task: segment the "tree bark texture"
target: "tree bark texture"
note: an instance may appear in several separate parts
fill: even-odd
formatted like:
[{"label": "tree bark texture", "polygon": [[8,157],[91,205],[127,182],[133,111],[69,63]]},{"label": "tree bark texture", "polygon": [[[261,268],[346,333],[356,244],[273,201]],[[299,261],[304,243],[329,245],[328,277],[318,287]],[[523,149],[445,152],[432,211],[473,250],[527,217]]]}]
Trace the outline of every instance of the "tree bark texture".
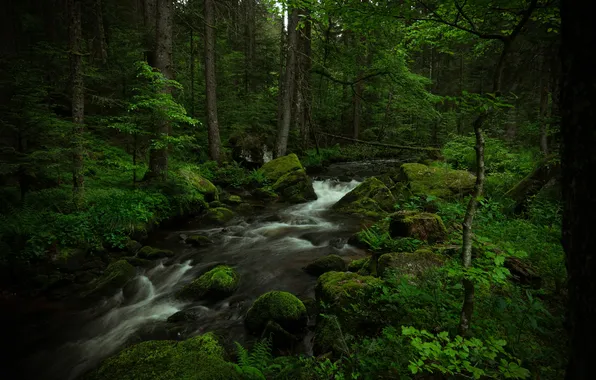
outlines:
[{"label": "tree bark texture", "polygon": [[205,72],[207,119],[208,129],[209,155],[212,161],[220,162],[220,149],[221,143],[220,138],[217,109],[216,85],[215,58],[215,41],[216,37],[215,28],[215,0],[205,0],[204,5],[205,31]]},{"label": "tree bark texture", "polygon": [[594,373],[594,359],[596,355],[596,289],[596,239],[593,234],[596,224],[596,186],[593,179],[594,169],[596,165],[596,71],[596,58],[593,49],[586,48],[596,46],[596,30],[593,19],[596,9],[596,2],[589,0],[572,1],[564,0],[562,4],[561,53],[563,73],[561,84],[562,148],[561,154],[563,194],[564,203],[562,243],[565,251],[568,276],[568,288],[570,341],[569,358],[566,379],[591,379]]},{"label": "tree bark texture", "polygon": [[[155,67],[163,74],[166,79],[173,79],[172,46],[172,37],[173,0],[157,0],[156,48],[155,55]],[[168,163],[168,148],[161,142],[159,147],[150,149],[149,169],[145,179],[164,181],[167,177]],[[158,141],[167,137],[170,133],[171,126],[167,120],[156,120],[154,139]],[[171,89],[167,86],[162,90],[166,93],[171,93]]]},{"label": "tree bark texture", "polygon": [[102,0],[94,0],[93,6],[94,4],[95,27],[94,50],[94,54],[96,59],[100,61],[103,66],[107,63],[107,48],[103,16]]},{"label": "tree bark texture", "polygon": [[156,22],[156,6],[157,8],[156,0],[143,0],[143,18],[145,37],[145,59],[149,65],[154,66],[155,64]]},{"label": "tree bark texture", "polygon": [[541,69],[540,92],[540,108],[539,112],[540,130],[540,148],[543,155],[546,156],[548,155],[548,109],[549,91],[548,76],[546,52],[544,48],[543,53]]},{"label": "tree bark texture", "polygon": [[286,154],[292,114],[292,94],[294,93],[296,72],[296,51],[298,35],[297,29],[298,21],[298,10],[294,8],[288,11],[289,15],[288,28],[287,59],[284,80],[284,86],[281,116],[281,120],[276,141],[275,156],[280,157]]},{"label": "tree bark texture", "polygon": [[83,158],[84,152],[83,138],[84,128],[84,92],[82,50],[81,0],[68,0],[69,24],[69,37],[71,88],[71,99],[73,130],[72,139],[72,161],[73,195],[75,204],[80,205],[84,195],[84,178],[83,174],[84,162]]}]

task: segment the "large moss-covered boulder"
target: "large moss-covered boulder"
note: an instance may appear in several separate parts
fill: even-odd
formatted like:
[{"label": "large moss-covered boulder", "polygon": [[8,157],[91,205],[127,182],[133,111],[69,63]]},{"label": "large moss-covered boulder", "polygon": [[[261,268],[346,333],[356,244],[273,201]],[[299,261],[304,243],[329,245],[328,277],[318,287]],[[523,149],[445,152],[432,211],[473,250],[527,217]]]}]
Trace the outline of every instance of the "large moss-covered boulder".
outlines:
[{"label": "large moss-covered boulder", "polygon": [[343,271],[346,269],[346,265],[344,261],[340,256],[332,254],[319,258],[307,265],[304,269],[304,271],[314,276],[319,276],[326,272],[333,271]]},{"label": "large moss-covered boulder", "polygon": [[401,166],[398,180],[402,186],[402,191],[408,195],[423,196],[431,195],[440,198],[446,199],[465,196],[472,193],[475,183],[475,176],[466,171],[460,170],[453,170],[448,168],[432,167],[417,163],[408,163]]},{"label": "large moss-covered boulder", "polygon": [[102,276],[92,283],[91,282],[89,290],[83,293],[84,297],[108,296],[114,293],[121,288],[130,280],[136,276],[136,270],[127,260],[120,260],[112,263],[107,267]]},{"label": "large moss-covered boulder", "polygon": [[239,280],[239,276],[235,269],[225,265],[219,265],[199,277],[183,288],[178,294],[179,298],[198,300],[204,299],[215,300],[222,299],[234,293],[238,287]]},{"label": "large moss-covered boulder", "polygon": [[179,169],[176,173],[187,185],[191,186],[199,193],[203,194],[204,198],[207,202],[218,200],[219,195],[216,186],[208,180],[204,178],[195,172],[189,169],[183,168],[184,169]]},{"label": "large moss-covered boulder", "polygon": [[389,233],[392,238],[401,238],[408,237],[433,243],[443,241],[447,235],[447,231],[442,220],[439,215],[424,212],[406,211],[401,211],[392,215],[389,225]]},{"label": "large moss-covered boulder", "polygon": [[306,326],[307,320],[307,311],[305,306],[302,301],[292,294],[284,291],[272,291],[262,295],[256,300],[248,311],[245,320],[245,324],[248,330],[254,334],[261,334],[269,322],[272,321],[276,323],[289,333],[295,333],[299,332]]},{"label": "large moss-covered boulder", "polygon": [[228,363],[223,359],[224,350],[212,333],[197,336],[181,342],[169,340],[147,341],[128,347],[116,355],[104,361],[99,368],[83,377],[86,380],[177,380],[181,379],[190,380],[215,380],[242,379],[232,363]]},{"label": "large moss-covered boulder", "polygon": [[383,217],[386,213],[394,210],[394,206],[396,201],[393,195],[387,186],[381,181],[374,177],[370,177],[340,199],[332,208],[339,212],[364,216],[376,219]]},{"label": "large moss-covered boulder", "polygon": [[444,257],[427,249],[421,249],[414,252],[403,252],[389,253],[381,255],[378,260],[377,270],[377,274],[382,277],[387,275],[392,271],[399,275],[406,275],[416,277],[425,273],[428,269],[442,265],[445,261]]},{"label": "large moss-covered boulder", "polygon": [[173,251],[151,247],[152,246],[144,246],[138,251],[137,256],[143,259],[152,260],[174,256]]},{"label": "large moss-covered boulder", "polygon": [[226,223],[231,220],[234,216],[234,212],[224,207],[218,207],[216,208],[212,208],[207,211],[205,218],[210,223],[222,225]]},{"label": "large moss-covered boulder", "polygon": [[299,203],[318,199],[312,185],[312,181],[306,172],[295,153],[268,162],[260,169],[264,176],[271,185],[270,189],[281,197],[285,201],[293,203]]}]

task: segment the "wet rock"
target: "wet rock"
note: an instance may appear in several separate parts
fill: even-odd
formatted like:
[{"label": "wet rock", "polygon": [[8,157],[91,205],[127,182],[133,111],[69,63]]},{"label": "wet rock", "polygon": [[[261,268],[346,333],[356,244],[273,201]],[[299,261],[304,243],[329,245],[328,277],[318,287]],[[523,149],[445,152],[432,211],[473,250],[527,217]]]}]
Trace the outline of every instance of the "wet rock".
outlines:
[{"label": "wet rock", "polygon": [[279,324],[273,320],[269,320],[266,325],[261,336],[263,338],[271,339],[270,340],[272,344],[273,348],[281,350],[286,350],[290,349],[295,346],[297,342],[299,342],[299,337],[291,333],[286,330]]},{"label": "wet rock", "polygon": [[285,330],[290,333],[295,333],[299,332],[306,326],[307,320],[307,313],[306,308],[302,302],[291,293],[280,291],[272,291],[262,295],[256,300],[248,311],[245,320],[245,324],[248,330],[254,334],[259,335],[263,332],[270,320],[278,324]]},{"label": "wet rock", "polygon": [[122,259],[127,261],[130,264],[136,267],[148,268],[155,264],[154,263],[154,262],[150,260],[144,259],[135,256],[133,257],[123,257]]},{"label": "wet rock", "polygon": [[295,154],[291,154],[268,162],[260,169],[264,176],[271,185],[269,190],[279,194],[284,201],[295,203],[300,203],[317,199],[311,180],[299,160]]},{"label": "wet rock", "polygon": [[324,273],[332,271],[343,271],[346,269],[346,265],[344,261],[340,256],[336,255],[329,255],[317,259],[305,267],[304,271],[311,275],[318,276],[322,275]]},{"label": "wet rock", "polygon": [[178,293],[178,297],[185,299],[202,300],[200,299],[213,300],[219,300],[229,296],[235,292],[238,286],[239,280],[239,276],[233,268],[224,265],[220,265],[205,273],[198,278],[187,285]]},{"label": "wet rock", "polygon": [[454,170],[446,168],[432,167],[417,163],[409,163],[401,165],[399,177],[396,180],[404,185],[402,191],[412,195],[421,196],[426,196],[431,195],[440,198],[447,199],[466,196],[472,193],[475,185],[475,176],[466,171],[460,170]]},{"label": "wet rock", "polygon": [[274,201],[278,199],[279,197],[280,196],[269,188],[265,187],[262,188],[258,188],[253,191],[252,194],[253,197],[259,200],[266,201]]},{"label": "wet rock", "polygon": [[201,306],[185,310],[179,311],[167,318],[167,322],[172,323],[178,323],[195,322],[199,320],[206,315],[210,310],[205,307]]},{"label": "wet rock", "polygon": [[226,207],[226,204],[222,203],[224,202],[217,201],[213,201],[209,203],[209,207],[212,208]]},{"label": "wet rock", "polygon": [[224,202],[228,204],[229,205],[235,206],[241,204],[243,200],[242,199],[240,196],[236,195],[230,195]]},{"label": "wet rock", "polygon": [[390,271],[394,271],[399,275],[407,275],[416,277],[421,275],[431,268],[443,265],[445,260],[442,256],[427,249],[421,249],[414,252],[401,252],[384,254],[379,257],[377,268],[377,274],[382,277],[388,275]]},{"label": "wet rock", "polygon": [[242,203],[238,205],[237,205],[235,210],[239,213],[242,214],[251,214],[254,210],[254,206],[248,203]]},{"label": "wet rock", "polygon": [[214,208],[208,210],[204,218],[210,223],[222,225],[230,221],[234,216],[234,212],[224,207],[218,207]]},{"label": "wet rock", "polygon": [[210,202],[215,201],[219,199],[219,194],[217,189],[215,185],[208,180],[204,178],[198,174],[189,169],[183,168],[185,169],[179,169],[176,173],[179,178],[187,185],[191,187],[203,196],[205,201]]},{"label": "wet rock", "polygon": [[440,216],[431,213],[407,211],[401,211],[392,215],[389,225],[389,233],[392,238],[400,238],[409,237],[432,243],[444,241],[447,235],[447,231]]},{"label": "wet rock", "polygon": [[142,244],[138,242],[135,240],[129,239],[126,243],[125,248],[127,252],[134,255],[142,248]]},{"label": "wet rock", "polygon": [[387,186],[375,177],[372,177],[367,179],[339,200],[332,208],[336,211],[349,214],[353,214],[368,217],[375,219],[379,219],[389,212],[393,211],[396,201],[393,195]]},{"label": "wet rock", "polygon": [[138,251],[137,256],[140,258],[150,260],[154,260],[162,258],[171,257],[175,254],[170,250],[161,249],[148,246],[144,246]]},{"label": "wet rock", "polygon": [[157,379],[168,380],[187,379],[218,380],[222,379],[239,380],[243,378],[232,365],[224,360],[225,351],[213,333],[209,333],[178,342],[170,340],[147,341],[128,347],[116,355],[104,361],[99,368],[85,376],[84,380],[150,380]]},{"label": "wet rock", "polygon": [[185,243],[190,244],[197,247],[202,247],[211,245],[213,242],[209,237],[202,235],[190,235],[185,239]]},{"label": "wet rock", "polygon": [[102,276],[94,282],[90,284],[91,289],[83,293],[83,297],[88,297],[103,296],[112,294],[125,285],[130,280],[136,276],[136,271],[134,267],[125,260],[120,260],[110,264],[106,269]]}]

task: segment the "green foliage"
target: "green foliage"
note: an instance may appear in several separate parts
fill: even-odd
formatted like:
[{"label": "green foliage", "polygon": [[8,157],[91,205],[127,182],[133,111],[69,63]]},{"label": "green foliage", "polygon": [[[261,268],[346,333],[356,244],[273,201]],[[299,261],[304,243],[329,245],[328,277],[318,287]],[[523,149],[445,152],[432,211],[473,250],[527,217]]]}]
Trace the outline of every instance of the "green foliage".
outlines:
[{"label": "green foliage", "polygon": [[264,339],[257,342],[250,351],[250,352],[239,343],[235,341],[238,359],[237,371],[246,379],[252,379],[256,380],[261,379],[266,379],[265,374],[275,370],[279,369],[279,366],[274,364],[273,361],[271,343],[268,339]]},{"label": "green foliage", "polygon": [[423,242],[414,238],[408,238],[392,239],[389,233],[383,225],[377,224],[364,229],[358,233],[358,239],[367,245],[371,250],[381,252],[413,252],[420,248],[423,244]]},{"label": "green foliage", "polygon": [[527,378],[531,375],[528,370],[521,367],[521,361],[513,358],[504,349],[506,341],[498,339],[491,339],[485,342],[476,338],[467,339],[460,336],[451,339],[448,332],[442,332],[435,335],[423,330],[418,330],[412,327],[402,327],[402,334],[409,338],[411,344],[420,356],[411,362],[408,367],[413,375],[423,371],[432,373],[436,371],[448,375],[461,375],[475,379],[486,378],[508,378],[519,379]]}]

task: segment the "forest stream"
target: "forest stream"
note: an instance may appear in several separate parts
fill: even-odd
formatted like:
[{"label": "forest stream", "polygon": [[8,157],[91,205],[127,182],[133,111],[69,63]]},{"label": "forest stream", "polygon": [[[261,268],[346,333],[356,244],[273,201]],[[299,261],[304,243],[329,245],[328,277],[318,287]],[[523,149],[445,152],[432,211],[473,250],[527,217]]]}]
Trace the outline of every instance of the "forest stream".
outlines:
[{"label": "forest stream", "polygon": [[[296,205],[269,205],[258,214],[247,218],[236,218],[224,227],[206,227],[195,221],[155,232],[149,239],[152,245],[174,251],[176,255],[171,259],[164,259],[152,268],[138,270],[138,275],[122,289],[93,308],[80,311],[61,313],[49,322],[43,332],[48,335],[32,357],[27,358],[19,367],[25,372],[24,377],[51,380],[76,378],[87,371],[96,367],[101,361],[126,345],[149,339],[182,339],[205,332],[216,331],[228,345],[236,341],[243,343],[250,340],[244,328],[243,319],[252,302],[260,295],[271,290],[285,290],[303,299],[314,298],[315,278],[301,269],[316,258],[333,253],[348,259],[363,257],[365,252],[347,243],[348,238],[361,228],[359,220],[330,212],[331,206],[359,184],[357,180],[344,181],[347,174],[360,180],[378,170],[380,166],[369,163],[332,165],[325,175],[313,181],[318,200]],[[176,299],[175,294],[181,287],[218,263],[225,263],[235,267],[241,277],[239,289],[234,295],[213,304],[198,302],[184,302]],[[199,248],[184,244],[183,237],[192,234],[206,235],[215,242],[211,246]],[[309,354],[311,335],[307,335],[299,350]],[[392,166],[393,162],[383,161],[385,165]]]}]

